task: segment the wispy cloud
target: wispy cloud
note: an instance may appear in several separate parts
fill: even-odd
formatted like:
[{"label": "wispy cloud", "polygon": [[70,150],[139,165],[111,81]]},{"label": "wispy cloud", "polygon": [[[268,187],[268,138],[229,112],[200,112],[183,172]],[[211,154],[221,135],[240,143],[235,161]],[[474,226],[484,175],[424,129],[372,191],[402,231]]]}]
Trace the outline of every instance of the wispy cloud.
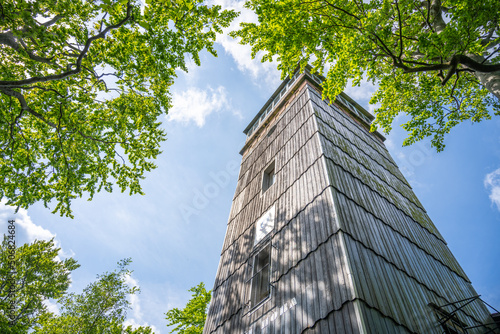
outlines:
[{"label": "wispy cloud", "polygon": [[15,214],[15,207],[10,206],[5,204],[5,200],[0,201],[0,235],[6,233],[7,229],[8,220],[15,220],[16,232],[16,244],[21,245],[25,243],[31,243],[37,240],[50,240],[54,238],[54,242],[56,247],[61,249],[58,254],[63,258],[73,257],[75,255],[73,251],[66,252],[63,250],[59,241],[56,237],[56,234],[45,228],[40,225],[38,225],[33,222],[25,209],[21,209]]},{"label": "wispy cloud", "polygon": [[[133,315],[134,318],[139,321],[142,321],[142,313],[138,294],[136,293],[137,294],[132,294],[129,296],[129,300]],[[129,275],[125,277],[125,282],[128,286],[132,288],[135,287],[139,287],[139,282],[135,279],[130,275]]]},{"label": "wispy cloud", "polygon": [[161,334],[160,330],[153,325],[151,325],[147,323],[142,324],[138,323],[133,319],[128,319],[122,324],[124,324],[124,328],[125,327],[131,326],[133,329],[137,329],[137,328],[142,326],[147,327],[147,326],[151,327],[154,334]]},{"label": "wispy cloud", "polygon": [[47,308],[48,311],[56,315],[60,315],[60,311],[58,305],[54,302],[49,299],[47,299],[43,301],[43,304],[45,304]]},{"label": "wispy cloud", "polygon": [[[154,326],[149,324],[143,320],[143,313],[141,309],[141,304],[140,299],[138,293],[129,295],[129,300],[132,313],[132,317],[129,317],[124,323],[125,327],[130,326],[135,329],[141,326],[150,326],[155,334],[160,334],[160,331]],[[139,282],[130,275],[125,277],[125,283],[130,287],[139,287]]]},{"label": "wispy cloud", "polygon": [[186,124],[193,122],[199,127],[203,127],[208,116],[214,112],[226,110],[230,110],[231,104],[227,96],[226,89],[222,86],[217,87],[219,88],[213,89],[210,87],[206,90],[199,89],[194,87],[180,93],[174,92],[172,98],[173,107],[169,111],[167,117],[166,115],[168,121],[176,121]]},{"label": "wispy cloud", "polygon": [[241,13],[223,33],[217,36],[217,41],[224,49],[228,54],[232,56],[237,65],[238,69],[242,72],[250,74],[255,83],[259,84],[263,83],[267,86],[276,87],[280,82],[280,73],[276,70],[277,62],[269,62],[263,63],[259,60],[262,58],[262,52],[258,53],[254,60],[251,57],[251,46],[239,44],[240,39],[235,39],[229,36],[228,33],[239,29],[239,24],[243,22],[258,23],[257,15],[251,10],[244,8],[245,1],[223,0],[215,0],[211,2],[225,9],[232,9]]},{"label": "wispy cloud", "polygon": [[55,237],[56,235],[48,230],[39,225],[34,224],[25,209],[20,209],[16,214],[14,207],[6,205],[4,200],[0,204],[0,219],[3,224],[8,220],[15,220],[17,226],[22,228],[24,236],[27,240],[26,241],[30,243],[36,240],[49,240]]},{"label": "wispy cloud", "polygon": [[500,168],[486,175],[484,180],[484,184],[486,188],[490,191],[489,197],[492,202],[492,203],[496,205],[498,210],[500,211]]}]

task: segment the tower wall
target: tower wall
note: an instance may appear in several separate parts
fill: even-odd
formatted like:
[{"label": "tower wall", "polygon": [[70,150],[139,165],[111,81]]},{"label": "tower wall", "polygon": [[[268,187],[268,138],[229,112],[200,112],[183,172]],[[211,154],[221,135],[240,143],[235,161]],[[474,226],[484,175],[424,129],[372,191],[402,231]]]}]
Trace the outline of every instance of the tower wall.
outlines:
[{"label": "tower wall", "polygon": [[[442,305],[472,297],[477,295],[465,274],[387,151],[383,145],[362,126],[335,105],[327,105],[316,90],[309,90],[313,106],[317,117],[321,144],[326,164],[339,223],[345,243],[348,260],[353,275],[355,291],[366,332],[371,333],[411,332],[416,333],[442,333],[443,329],[437,323],[437,318],[429,304]],[[469,326],[489,321],[489,315],[483,304],[478,302],[468,305],[460,311],[459,319]],[[485,328],[478,328],[475,332],[482,333]]]},{"label": "tower wall", "polygon": [[[346,110],[321,100],[316,83],[303,74],[286,93],[279,103],[245,145],[239,177],[231,210],[204,333],[443,333],[442,327],[436,325],[436,316],[429,303],[441,305],[476,295],[466,276],[379,138],[366,130],[366,125]],[[257,278],[261,279],[256,257],[268,244],[270,249],[268,297],[256,302],[251,289],[257,289]],[[470,303],[458,315],[461,321],[472,326],[477,321],[487,321],[488,313],[481,303]],[[256,226],[266,217],[273,217],[272,230],[256,244]],[[272,165],[273,184],[263,192],[265,173]]]}]

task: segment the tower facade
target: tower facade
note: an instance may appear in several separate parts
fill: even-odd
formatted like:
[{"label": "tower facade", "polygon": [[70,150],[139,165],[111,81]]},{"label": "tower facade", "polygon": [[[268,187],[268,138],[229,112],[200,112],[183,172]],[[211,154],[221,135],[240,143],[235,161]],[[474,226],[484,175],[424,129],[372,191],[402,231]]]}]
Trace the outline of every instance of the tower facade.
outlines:
[{"label": "tower facade", "polygon": [[247,139],[241,153],[242,163],[228,223],[204,333],[473,333],[500,332],[492,327],[489,312],[480,301],[469,280],[384,146],[382,135],[368,132],[373,117],[345,94],[341,94],[333,105],[321,99],[321,79],[307,71],[283,82],[246,129]]}]

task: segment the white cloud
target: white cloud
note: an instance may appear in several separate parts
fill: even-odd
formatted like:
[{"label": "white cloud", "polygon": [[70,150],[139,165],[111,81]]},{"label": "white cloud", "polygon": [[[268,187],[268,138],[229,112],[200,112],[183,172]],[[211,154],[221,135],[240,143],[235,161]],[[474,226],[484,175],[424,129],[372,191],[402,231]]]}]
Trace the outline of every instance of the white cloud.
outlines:
[{"label": "white cloud", "polygon": [[280,75],[277,70],[277,61],[263,63],[260,61],[263,53],[259,52],[253,60],[251,57],[251,47],[248,45],[243,45],[239,43],[239,39],[235,39],[229,36],[228,33],[239,29],[239,24],[243,22],[258,23],[257,15],[251,10],[244,8],[245,1],[223,0],[215,0],[211,3],[215,5],[219,5],[224,9],[232,9],[241,13],[231,24],[228,28],[223,30],[223,34],[217,35],[217,42],[223,47],[226,52],[232,56],[236,63],[239,71],[250,74],[256,84],[264,84],[273,87],[279,85],[280,81]]},{"label": "white cloud", "polygon": [[154,334],[161,334],[160,330],[158,330],[158,328],[153,325],[150,325],[146,323],[141,324],[136,322],[134,319],[128,319],[123,323],[125,328],[129,326],[132,326],[133,329],[136,329],[141,326],[147,327],[148,326],[152,328]]},{"label": "white cloud", "polygon": [[[177,75],[181,75],[186,79],[188,83],[193,84],[195,84],[200,78],[199,74],[203,71],[201,71],[201,66],[198,66],[192,58],[188,57],[186,57],[186,66],[187,72],[184,71],[179,69],[177,71]],[[202,63],[203,65],[203,60]]]},{"label": "white cloud", "polygon": [[34,224],[25,209],[21,209],[15,214],[15,207],[6,205],[5,204],[6,201],[2,200],[0,203],[0,219],[4,222],[10,219],[15,220],[17,226],[21,227],[24,231],[26,235],[27,241],[31,243],[35,240],[49,240],[55,237],[56,235],[41,226]]},{"label": "white cloud", "polygon": [[500,211],[500,168],[486,175],[484,180],[484,184],[486,188],[490,191],[490,193],[489,197],[492,202],[492,203],[496,205],[498,210]]},{"label": "white cloud", "polygon": [[[129,296],[129,300],[132,313],[132,317],[127,319],[124,323],[125,327],[131,326],[135,329],[141,326],[150,326],[155,334],[160,334],[160,332],[154,325],[150,325],[143,320],[143,314],[141,309],[141,305],[140,299],[137,293]],[[139,287],[139,282],[134,278],[130,275],[125,277],[125,283],[130,287]]]},{"label": "white cloud", "polygon": [[387,138],[384,143],[388,150],[396,150],[396,145],[395,145],[393,140],[391,138]]},{"label": "white cloud", "polygon": [[362,101],[367,103],[370,99],[373,93],[376,91],[377,87],[371,83],[365,80],[360,81],[360,86],[352,86],[352,80],[349,80],[346,86],[345,91],[346,94],[359,103],[361,103],[357,101]]},{"label": "white cloud", "polygon": [[[231,109],[231,104],[227,97],[227,93],[224,87],[220,86],[216,89],[212,89],[210,86],[207,90],[202,90],[194,87],[180,93],[181,94],[174,92],[172,98],[173,107],[168,111],[167,120],[172,121],[177,121],[183,123],[195,122],[198,127],[203,127],[208,116],[214,112]],[[232,113],[238,114],[236,111]]]},{"label": "white cloud", "polygon": [[[5,204],[5,200],[0,201],[0,235],[6,232],[8,220],[15,220],[16,232],[16,244],[21,245],[25,243],[31,243],[37,240],[50,240],[54,238],[54,243],[57,248],[60,248],[59,255],[63,258],[73,257],[75,255],[73,251],[65,252],[62,248],[60,242],[56,238],[56,234],[41,226],[34,223],[33,222],[28,214],[27,210],[20,208],[16,214],[15,211],[15,207],[11,206]],[[56,259],[60,261],[60,258]]]},{"label": "white cloud", "polygon": [[60,315],[60,312],[57,304],[48,299],[47,299],[42,302],[47,306],[48,311],[56,315]]},{"label": "white cloud", "polygon": [[[143,315],[141,310],[139,297],[137,293],[129,296],[133,316],[136,320],[141,321]],[[129,275],[125,277],[125,283],[130,287],[139,287],[139,282],[135,279],[130,275]]]}]

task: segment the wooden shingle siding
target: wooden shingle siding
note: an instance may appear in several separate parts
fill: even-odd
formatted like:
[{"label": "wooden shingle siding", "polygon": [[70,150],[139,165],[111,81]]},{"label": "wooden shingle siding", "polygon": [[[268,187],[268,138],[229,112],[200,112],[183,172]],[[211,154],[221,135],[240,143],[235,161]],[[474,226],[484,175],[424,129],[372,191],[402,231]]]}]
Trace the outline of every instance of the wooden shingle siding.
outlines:
[{"label": "wooden shingle siding", "polygon": [[354,135],[360,140],[372,149],[376,151],[388,161],[397,168],[396,164],[383,144],[371,134],[369,132],[366,128],[360,125],[350,117],[343,112],[336,104],[328,104],[326,101],[322,100],[320,94],[311,88],[308,93],[314,106],[318,106],[324,110],[328,110],[330,115],[335,121],[340,123],[344,127],[343,134],[346,138],[354,140],[351,136]]},{"label": "wooden shingle siding", "polygon": [[[364,320],[364,323],[368,333],[400,334],[413,333],[410,329],[402,325],[397,323],[392,319],[388,317],[383,315],[380,311],[368,305],[363,301],[359,299],[356,301],[361,313]],[[429,333],[427,332],[421,332],[424,333]]]},{"label": "wooden shingle siding", "polygon": [[384,150],[376,150],[360,137],[339,122],[338,119],[342,119],[342,116],[332,117],[336,112],[333,106],[323,105],[323,107],[312,102],[313,108],[318,118],[324,125],[328,125],[330,129],[328,130],[331,135],[329,136],[323,132],[333,144],[342,148],[346,153],[364,160],[369,159],[381,166],[406,185],[410,187],[406,180],[398,168],[388,156]]},{"label": "wooden shingle siding", "polygon": [[[343,229],[353,235],[359,235],[360,240],[366,240],[369,244],[377,242],[381,239],[383,243],[382,246],[385,252],[389,252],[395,255],[387,258],[395,258],[401,256],[401,249],[411,248],[413,253],[424,253],[435,261],[439,262],[439,266],[444,266],[458,275],[467,282],[469,281],[466,275],[446,245],[440,240],[435,237],[420,226],[408,227],[416,224],[408,219],[406,221],[400,220],[398,225],[392,225],[387,222],[376,217],[361,206],[357,204],[341,193],[337,191],[335,194],[335,199],[341,209],[338,213],[340,220],[347,223],[343,225]],[[380,235],[380,238],[371,237]]]},{"label": "wooden shingle siding", "polygon": [[[325,124],[321,118],[318,118],[318,126],[320,129],[322,145],[325,155],[332,160],[341,162],[343,167],[348,170],[353,170],[356,174],[365,179],[369,183],[375,182],[379,184],[372,187],[387,188],[387,192],[398,192],[416,206],[423,210],[422,206],[409,186],[393,174],[376,160],[367,155],[362,149],[339,139],[339,134],[329,126]],[[385,166],[391,166],[389,163]]]},{"label": "wooden shingle siding", "polygon": [[[341,113],[335,112],[335,108],[319,102],[313,98],[313,108],[317,117],[321,144],[325,159],[330,183],[334,188],[334,200],[341,230],[345,235],[348,259],[353,268],[357,297],[379,313],[377,320],[370,311],[372,323],[367,328],[383,327],[379,332],[392,332],[387,327],[388,323],[380,319],[390,319],[390,323],[415,333],[441,332],[442,328],[435,328],[436,320],[434,316],[425,317],[429,312],[428,303],[444,304],[476,295],[467,277],[456,261],[420,203],[398,171],[394,170],[392,162],[388,154],[366,139],[366,131],[352,131],[352,122],[347,122]],[[480,304],[472,304],[462,310],[461,319],[465,318],[470,326],[486,320],[484,306]],[[415,320],[415,314],[420,314],[421,319]],[[371,158],[368,153],[376,155]]]},{"label": "wooden shingle siding", "polygon": [[392,196],[388,198],[379,193],[362,182],[360,178],[355,176],[349,171],[345,170],[338,164],[328,159],[327,165],[329,176],[337,189],[358,204],[378,217],[383,217],[396,226],[398,224],[397,220],[404,219],[411,219],[415,223],[419,224],[443,242],[444,240],[428,216],[412,206],[401,197],[401,202],[392,202]]},{"label": "wooden shingle siding", "polygon": [[[222,251],[220,264],[214,288],[210,312],[217,312],[213,322],[221,324],[230,320],[244,308],[248,311],[245,299],[249,293],[246,281],[249,277],[248,272],[249,255],[252,251],[254,222],[273,205],[277,206],[275,231],[272,240],[278,245],[287,245],[276,255],[287,261],[274,261],[273,277],[287,271],[301,259],[302,252],[308,249],[301,249],[301,244],[296,243],[297,233],[291,233],[291,226],[296,226],[296,221],[301,219],[293,213],[299,213],[316,199],[326,201],[320,195],[325,190],[318,187],[327,185],[324,169],[319,161],[321,153],[317,144],[317,130],[312,110],[306,102],[305,89],[295,102],[289,105],[288,109],[271,126],[277,126],[272,134],[259,142],[243,162],[228,224],[228,230]],[[276,183],[261,195],[262,170],[273,160],[275,160]],[[325,222],[333,220],[324,218],[328,207],[323,207],[312,216],[318,218],[321,214]],[[270,307],[265,305],[251,316],[258,317]],[[233,292],[229,292],[229,285],[238,285],[244,287]],[[239,300],[228,299],[222,295],[229,295]],[[326,231],[319,237],[325,240]],[[304,238],[302,245],[308,244]],[[286,207],[292,210],[279,210]],[[327,230],[332,231],[331,227]]]},{"label": "wooden shingle siding", "polygon": [[[446,304],[453,300],[459,300],[476,294],[471,286],[467,287],[453,285],[452,280],[443,285],[439,291],[429,289],[425,284],[381,256],[361,243],[346,234],[346,240],[348,260],[353,266],[353,271],[358,272],[362,271],[363,275],[354,275],[355,285],[359,287],[356,291],[357,296],[369,306],[376,309],[385,317],[391,318],[397,323],[403,325],[416,333],[441,333],[442,329],[438,328],[434,329],[436,322],[436,318],[430,314],[427,304],[433,302],[439,305]],[[458,312],[461,320],[471,326],[478,323],[473,320],[484,321],[487,314],[480,303],[470,304]],[[468,333],[482,333],[485,329],[475,329]],[[449,278],[445,276],[440,278],[445,282]]]},{"label": "wooden shingle siding", "polygon": [[[325,333],[443,333],[428,302],[441,305],[476,295],[467,277],[447,247],[445,242],[379,138],[370,133],[366,126],[351,117],[335,104],[330,105],[321,99],[315,84],[297,78],[293,96],[271,115],[247,142],[243,157],[207,318],[204,333],[274,334]],[[255,223],[274,206],[275,212],[274,229],[263,239],[262,244],[271,243],[270,296],[255,307],[250,306],[252,260],[261,245],[254,246]],[[458,313],[460,320],[471,326],[487,321],[489,316],[483,304],[471,303]],[[263,171],[274,161],[275,182],[266,191],[262,191]],[[481,333],[481,329],[472,329],[468,333]]]}]

